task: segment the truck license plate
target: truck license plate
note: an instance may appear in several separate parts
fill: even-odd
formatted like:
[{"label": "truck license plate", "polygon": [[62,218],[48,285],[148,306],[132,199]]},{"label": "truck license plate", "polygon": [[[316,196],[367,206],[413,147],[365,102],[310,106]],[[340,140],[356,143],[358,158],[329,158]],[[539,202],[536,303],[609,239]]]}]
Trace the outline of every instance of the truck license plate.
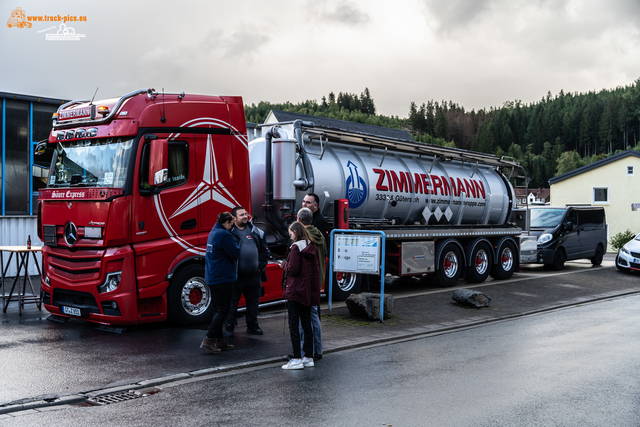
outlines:
[{"label": "truck license plate", "polygon": [[81,311],[79,308],[64,306],[62,306],[62,312],[69,315],[81,317]]}]

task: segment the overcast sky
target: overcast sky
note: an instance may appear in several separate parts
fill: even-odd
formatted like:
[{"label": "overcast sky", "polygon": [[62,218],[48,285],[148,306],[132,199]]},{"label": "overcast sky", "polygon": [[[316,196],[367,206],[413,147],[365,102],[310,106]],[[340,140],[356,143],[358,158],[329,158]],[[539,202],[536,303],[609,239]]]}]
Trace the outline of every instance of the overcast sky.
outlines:
[{"label": "overcast sky", "polygon": [[[0,0],[0,91],[66,99],[91,98],[99,86],[97,99],[113,97],[150,86],[160,91],[242,96],[245,103],[319,100],[331,91],[358,94],[368,86],[379,114],[407,117],[411,101],[451,100],[468,110],[493,107],[518,99],[526,103],[538,101],[549,92],[588,92],[632,84],[640,75],[640,0],[345,0],[299,0],[171,1],[131,0],[85,1]],[[35,22],[31,28],[8,28],[4,23],[19,6],[30,16],[86,16],[86,22],[68,23],[80,40],[46,40],[60,30],[60,22]]]}]

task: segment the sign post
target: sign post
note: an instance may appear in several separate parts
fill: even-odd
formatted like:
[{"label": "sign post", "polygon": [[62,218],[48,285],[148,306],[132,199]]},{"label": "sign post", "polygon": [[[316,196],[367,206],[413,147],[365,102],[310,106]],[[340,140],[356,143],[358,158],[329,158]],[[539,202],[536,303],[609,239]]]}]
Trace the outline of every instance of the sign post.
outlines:
[{"label": "sign post", "polygon": [[329,262],[329,293],[328,302],[330,315],[332,308],[332,295],[334,271],[355,273],[359,274],[380,275],[381,290],[380,299],[380,321],[383,322],[384,304],[384,280],[385,274],[383,257],[385,253],[385,234],[381,231],[369,231],[338,229],[333,229],[330,236],[331,243]]}]

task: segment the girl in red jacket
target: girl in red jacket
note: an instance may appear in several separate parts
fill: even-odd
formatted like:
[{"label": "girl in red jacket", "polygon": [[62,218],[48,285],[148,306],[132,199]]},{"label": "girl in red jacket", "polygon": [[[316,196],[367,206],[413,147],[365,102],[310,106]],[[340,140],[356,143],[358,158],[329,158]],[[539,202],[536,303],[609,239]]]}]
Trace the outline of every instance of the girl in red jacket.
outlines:
[{"label": "girl in red jacket", "polygon": [[303,348],[306,355],[313,355],[313,336],[310,319],[311,313],[311,307],[320,304],[320,290],[318,286],[319,278],[319,268],[316,247],[305,226],[298,222],[293,222],[289,228],[289,232],[292,242],[288,260],[280,263],[286,276],[283,294],[288,303],[289,326],[294,358],[290,360],[287,364],[282,366],[283,369],[301,369],[314,366],[313,358],[307,357],[301,358],[301,352],[299,326],[301,322],[304,333],[304,339]]}]

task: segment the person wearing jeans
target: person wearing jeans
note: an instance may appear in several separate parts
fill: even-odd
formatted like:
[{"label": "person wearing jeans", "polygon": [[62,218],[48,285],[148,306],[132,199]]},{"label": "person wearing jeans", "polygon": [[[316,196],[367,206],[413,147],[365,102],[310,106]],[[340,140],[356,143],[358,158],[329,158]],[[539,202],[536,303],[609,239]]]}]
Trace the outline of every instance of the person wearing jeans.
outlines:
[{"label": "person wearing jeans", "polygon": [[[314,240],[318,254],[319,280],[318,287],[321,291],[324,282],[325,276],[326,256],[327,252],[326,241],[322,233],[319,229],[312,225],[313,218],[313,214],[311,210],[307,208],[301,208],[297,214],[297,221],[303,224],[309,233],[310,237]],[[308,353],[303,350],[302,356],[309,356],[313,355],[314,360],[322,359],[322,340],[321,333],[320,310],[319,304],[311,307],[311,323],[313,334],[313,353]],[[304,332],[300,324],[300,333],[304,338]]]},{"label": "person wearing jeans", "polygon": [[318,286],[319,272],[316,247],[305,226],[298,222],[290,224],[289,231],[292,243],[288,260],[280,263],[285,275],[283,295],[288,304],[289,327],[293,352],[293,358],[281,369],[294,370],[315,366],[313,358],[306,356],[302,358],[299,328],[300,322],[304,331],[304,338],[303,347],[306,355],[311,355],[313,351],[313,341],[311,326],[311,307],[320,303],[320,290]]}]

